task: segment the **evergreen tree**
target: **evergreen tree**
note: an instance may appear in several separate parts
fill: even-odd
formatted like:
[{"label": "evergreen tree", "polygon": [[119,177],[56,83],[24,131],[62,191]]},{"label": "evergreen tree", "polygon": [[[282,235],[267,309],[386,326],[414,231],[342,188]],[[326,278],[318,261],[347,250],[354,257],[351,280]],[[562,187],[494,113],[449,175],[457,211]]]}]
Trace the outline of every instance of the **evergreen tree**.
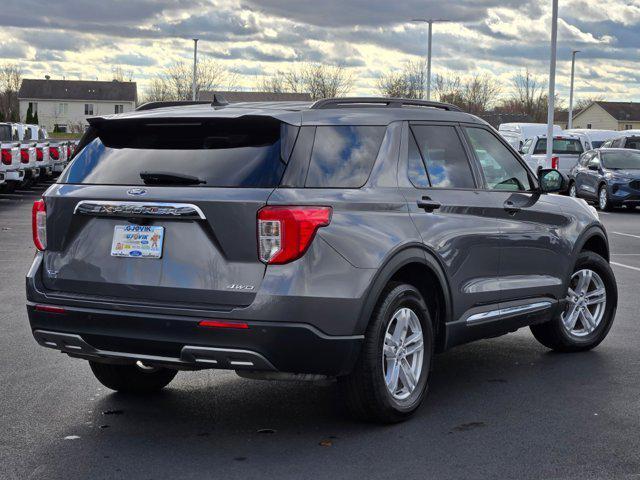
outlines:
[{"label": "evergreen tree", "polygon": [[27,124],[31,124],[33,123],[32,110],[32,105],[30,102],[26,113],[25,123]]},{"label": "evergreen tree", "polygon": [[33,117],[32,116],[33,124],[38,125],[39,125],[39,122],[37,110]]}]

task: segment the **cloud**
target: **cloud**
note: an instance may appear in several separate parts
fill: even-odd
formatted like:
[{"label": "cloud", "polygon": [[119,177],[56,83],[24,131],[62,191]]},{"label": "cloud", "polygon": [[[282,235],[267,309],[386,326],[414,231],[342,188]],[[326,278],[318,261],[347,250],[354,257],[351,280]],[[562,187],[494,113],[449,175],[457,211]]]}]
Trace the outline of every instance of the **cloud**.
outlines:
[{"label": "cloud", "polygon": [[120,64],[134,66],[138,66],[143,67],[156,65],[158,63],[156,59],[149,56],[135,53],[130,53],[126,54],[119,54],[114,56],[110,58],[106,58],[105,61],[114,64]]}]

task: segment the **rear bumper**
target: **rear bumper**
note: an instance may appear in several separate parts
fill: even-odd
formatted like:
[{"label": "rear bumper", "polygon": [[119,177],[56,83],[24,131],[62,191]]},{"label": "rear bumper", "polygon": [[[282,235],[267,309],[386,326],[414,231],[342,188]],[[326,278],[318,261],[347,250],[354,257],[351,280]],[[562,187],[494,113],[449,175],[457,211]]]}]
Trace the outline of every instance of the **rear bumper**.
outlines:
[{"label": "rear bumper", "polygon": [[61,173],[64,169],[66,165],[66,162],[57,162],[53,164],[53,172],[56,173]]},{"label": "rear bumper", "polygon": [[28,303],[27,308],[33,335],[40,345],[58,350],[76,357],[113,363],[130,363],[138,361],[174,366],[178,368],[212,368],[242,370],[259,370],[328,375],[334,376],[348,373],[352,368],[360,349],[362,338],[357,336],[347,337],[328,336],[309,325],[271,322],[247,322],[247,329],[199,327],[200,318],[76,308],[65,308],[65,313],[53,313],[36,310],[34,303]]}]

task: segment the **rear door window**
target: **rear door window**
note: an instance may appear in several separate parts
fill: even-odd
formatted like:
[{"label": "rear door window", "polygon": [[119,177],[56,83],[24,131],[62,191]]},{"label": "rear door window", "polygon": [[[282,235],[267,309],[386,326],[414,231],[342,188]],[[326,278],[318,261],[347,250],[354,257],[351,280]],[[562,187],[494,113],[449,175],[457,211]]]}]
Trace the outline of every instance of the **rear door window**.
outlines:
[{"label": "rear door window", "polygon": [[281,138],[288,135],[283,123],[271,118],[247,118],[243,119],[205,120],[199,122],[143,123],[115,122],[111,125],[98,126],[90,135],[88,144],[75,156],[70,166],[59,179],[59,183],[122,185],[178,185],[186,179],[189,186],[212,187],[249,187],[264,188],[277,186],[285,170],[288,145],[283,151]]},{"label": "rear door window", "polygon": [[412,129],[420,151],[424,160],[431,186],[435,188],[475,188],[475,183],[470,164],[463,146],[455,127],[439,125],[412,125]]},{"label": "rear door window", "polygon": [[11,141],[12,139],[11,131],[11,127],[8,125],[0,125],[0,141]]},{"label": "rear door window", "polygon": [[365,184],[369,176],[381,145],[386,130],[386,126],[317,126],[305,187],[314,188],[359,188]]}]

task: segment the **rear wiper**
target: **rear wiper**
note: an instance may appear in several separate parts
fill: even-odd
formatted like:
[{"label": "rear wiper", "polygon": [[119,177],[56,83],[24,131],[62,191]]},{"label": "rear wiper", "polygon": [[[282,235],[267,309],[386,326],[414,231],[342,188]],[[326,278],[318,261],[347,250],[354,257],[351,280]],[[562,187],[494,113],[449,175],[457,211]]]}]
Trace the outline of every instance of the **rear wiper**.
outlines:
[{"label": "rear wiper", "polygon": [[183,174],[164,172],[143,171],[139,175],[145,184],[172,184],[183,185],[206,184],[206,181],[194,176]]}]

